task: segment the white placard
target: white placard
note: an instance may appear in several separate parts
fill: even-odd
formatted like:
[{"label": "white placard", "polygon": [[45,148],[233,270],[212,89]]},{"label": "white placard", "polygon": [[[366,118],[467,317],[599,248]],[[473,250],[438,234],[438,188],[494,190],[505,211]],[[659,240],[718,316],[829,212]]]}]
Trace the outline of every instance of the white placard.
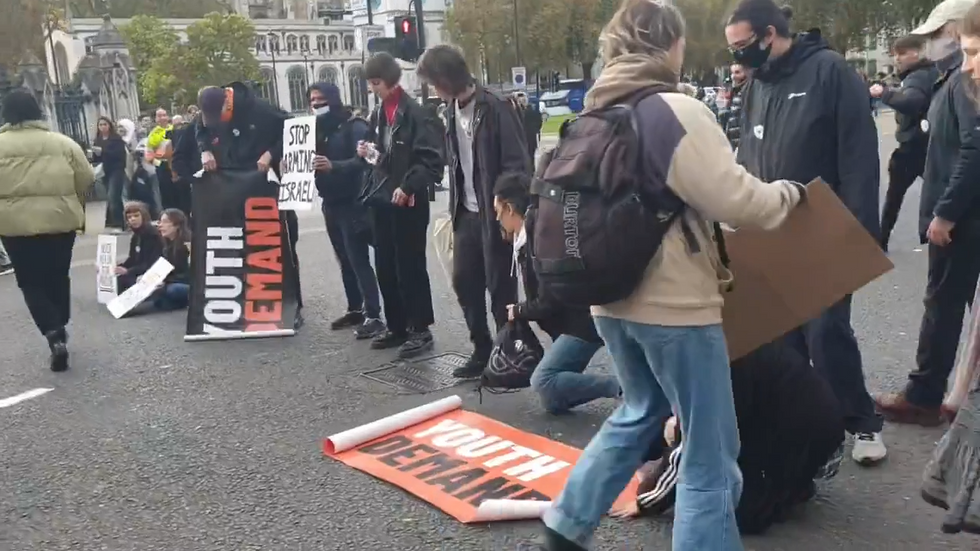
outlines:
[{"label": "white placard", "polygon": [[163,285],[166,277],[174,270],[174,266],[165,259],[161,257],[140,277],[134,285],[118,296],[107,305],[108,310],[117,320],[147,299],[156,289]]},{"label": "white placard", "polygon": [[286,121],[283,132],[283,157],[280,164],[280,191],[278,203],[280,210],[304,211],[313,209],[318,193],[315,187],[313,162],[316,152],[316,116],[294,117]]},{"label": "white placard", "polygon": [[415,425],[461,407],[462,401],[460,397],[454,395],[408,410],[378,420],[328,437],[325,443],[325,452],[330,453],[339,453],[393,432]]},{"label": "white placard", "polygon": [[118,238],[114,235],[101,234],[98,236],[96,266],[97,270],[97,299],[99,304],[107,304],[118,296],[118,283],[115,272],[118,242]]}]

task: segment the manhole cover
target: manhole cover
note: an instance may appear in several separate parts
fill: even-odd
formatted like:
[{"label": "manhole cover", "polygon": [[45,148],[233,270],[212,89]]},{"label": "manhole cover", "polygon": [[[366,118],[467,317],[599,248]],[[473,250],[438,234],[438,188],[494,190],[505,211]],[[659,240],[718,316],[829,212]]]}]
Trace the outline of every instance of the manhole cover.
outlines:
[{"label": "manhole cover", "polygon": [[391,363],[370,371],[361,374],[366,378],[392,386],[404,392],[424,394],[449,388],[470,381],[453,377],[452,373],[456,368],[461,367],[468,361],[468,357],[457,353],[447,353],[436,356],[402,363]]}]

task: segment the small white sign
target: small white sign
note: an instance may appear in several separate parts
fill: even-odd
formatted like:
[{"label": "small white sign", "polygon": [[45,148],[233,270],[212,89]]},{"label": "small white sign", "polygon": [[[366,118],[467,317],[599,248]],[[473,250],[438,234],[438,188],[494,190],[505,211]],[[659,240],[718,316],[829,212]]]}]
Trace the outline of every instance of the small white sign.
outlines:
[{"label": "small white sign", "polygon": [[161,257],[139,278],[135,284],[109,303],[106,307],[117,320],[146,300],[155,290],[163,285],[166,277],[174,270],[174,266],[165,259]]},{"label": "small white sign", "polygon": [[524,89],[527,87],[527,76],[525,67],[512,67],[512,83],[515,88]]},{"label": "small white sign", "polygon": [[304,211],[313,209],[318,194],[315,184],[315,171],[313,165],[316,152],[316,116],[294,117],[286,121],[283,132],[283,157],[280,164],[280,190],[278,203],[280,210]]},{"label": "small white sign", "polygon": [[99,304],[107,304],[118,296],[118,282],[115,273],[117,255],[118,239],[115,235],[100,234],[98,237],[96,265],[97,271],[97,299]]}]

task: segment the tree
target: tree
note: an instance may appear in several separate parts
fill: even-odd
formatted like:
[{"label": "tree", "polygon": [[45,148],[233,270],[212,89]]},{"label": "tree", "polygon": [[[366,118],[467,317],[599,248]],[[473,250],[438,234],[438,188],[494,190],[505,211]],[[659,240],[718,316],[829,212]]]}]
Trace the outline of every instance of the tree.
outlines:
[{"label": "tree", "polygon": [[[56,0],[16,0],[13,5],[13,10],[4,14],[0,21],[0,64],[12,70],[30,51],[43,60],[45,43],[49,41],[53,32],[66,29],[64,4]],[[37,29],[42,29],[41,34],[37,33]]]},{"label": "tree", "polygon": [[731,9],[732,0],[677,0],[676,5],[682,12],[686,21],[686,43],[684,68],[686,72],[700,81],[708,80],[707,75],[713,73],[715,69],[731,62],[731,57],[728,51],[724,33],[725,20]]},{"label": "tree", "polygon": [[259,65],[253,53],[255,30],[250,20],[238,14],[225,15],[213,13],[187,27],[187,41],[181,42],[172,28],[160,19],[137,16],[124,30],[132,56],[140,73],[139,82],[142,101],[152,104],[175,102],[181,104],[194,103],[199,88],[209,85],[221,85],[238,80],[252,80],[259,76]]},{"label": "tree", "polygon": [[211,12],[229,13],[233,11],[230,0],[68,0],[73,16],[78,17],[99,17],[106,14],[118,19],[126,19],[141,15],[151,15],[162,18],[186,18],[193,19],[200,18]]}]

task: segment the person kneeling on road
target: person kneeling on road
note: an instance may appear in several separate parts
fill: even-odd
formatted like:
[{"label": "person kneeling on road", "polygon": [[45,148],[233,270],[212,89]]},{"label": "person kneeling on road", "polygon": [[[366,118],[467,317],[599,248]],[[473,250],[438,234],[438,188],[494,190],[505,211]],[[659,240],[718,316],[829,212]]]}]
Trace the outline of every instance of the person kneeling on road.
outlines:
[{"label": "person kneeling on road", "polygon": [[616,398],[621,394],[620,387],[614,376],[583,374],[594,354],[604,345],[597,332],[588,308],[574,309],[539,294],[529,251],[532,247],[529,240],[533,234],[533,219],[526,218],[530,200],[530,177],[523,173],[505,173],[498,178],[494,190],[494,210],[506,238],[514,243],[514,269],[519,272],[526,298],[524,302],[507,306],[509,320],[535,321],[553,340],[553,346],[547,351],[531,377],[531,386],[540,397],[543,407],[551,413],[561,413],[599,398]]}]

